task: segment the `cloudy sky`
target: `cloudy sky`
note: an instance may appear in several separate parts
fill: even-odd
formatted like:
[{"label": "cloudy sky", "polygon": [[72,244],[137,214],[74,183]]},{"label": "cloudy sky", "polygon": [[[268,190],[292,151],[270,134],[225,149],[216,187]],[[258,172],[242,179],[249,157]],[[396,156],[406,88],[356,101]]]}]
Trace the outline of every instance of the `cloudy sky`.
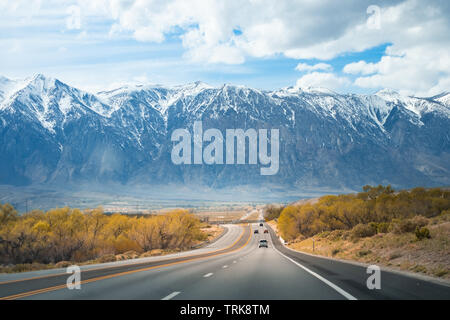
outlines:
[{"label": "cloudy sky", "polygon": [[420,96],[433,95],[450,89],[450,1],[400,0],[396,1],[358,0],[276,0],[109,0],[0,0],[0,74],[10,78],[20,78],[40,73],[58,78],[70,84],[92,91],[116,86],[129,82],[148,82],[168,85],[179,84],[200,80],[215,85],[226,83],[240,84],[263,89],[274,89],[290,86],[321,86],[340,92],[371,93],[381,88],[390,88],[406,93]]}]

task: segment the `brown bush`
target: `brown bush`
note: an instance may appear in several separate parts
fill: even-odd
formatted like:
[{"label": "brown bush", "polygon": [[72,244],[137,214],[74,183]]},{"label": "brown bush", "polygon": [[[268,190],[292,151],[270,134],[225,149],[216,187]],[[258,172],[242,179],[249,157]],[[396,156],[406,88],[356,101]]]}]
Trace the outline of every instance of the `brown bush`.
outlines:
[{"label": "brown bush", "polygon": [[72,265],[73,265],[73,263],[68,261],[61,261],[55,264],[56,269],[57,268],[66,268]]},{"label": "brown bush", "polygon": [[389,230],[390,224],[386,222],[381,222],[377,224],[377,233],[387,233]]},{"label": "brown bush", "polygon": [[376,228],[375,230],[372,226],[365,224],[357,224],[351,231],[351,233],[354,238],[359,238],[370,237],[376,234]]},{"label": "brown bush", "polygon": [[97,259],[98,262],[101,263],[112,262],[116,261],[116,256],[113,254],[107,254],[105,255],[104,255]]},{"label": "brown bush", "polygon": [[398,234],[413,232],[415,232],[416,228],[420,228],[428,224],[429,220],[426,218],[422,216],[416,216],[410,219],[398,220],[393,221],[392,226],[392,232]]}]

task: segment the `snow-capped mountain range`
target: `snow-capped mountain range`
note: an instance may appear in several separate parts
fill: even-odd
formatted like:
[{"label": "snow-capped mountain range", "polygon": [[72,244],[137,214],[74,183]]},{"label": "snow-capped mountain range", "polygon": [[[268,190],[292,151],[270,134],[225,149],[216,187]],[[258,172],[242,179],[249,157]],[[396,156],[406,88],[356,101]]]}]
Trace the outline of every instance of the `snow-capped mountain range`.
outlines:
[{"label": "snow-capped mountain range", "polygon": [[[373,95],[341,94],[322,88],[288,88],[272,91],[263,91],[242,86],[226,85],[214,87],[201,82],[169,87],[154,85],[132,85],[93,94],[77,89],[58,80],[40,75],[22,80],[11,80],[0,76],[0,185],[52,185],[69,187],[81,183],[115,183],[129,185],[161,185],[165,184],[197,186],[202,185],[214,188],[241,185],[268,185],[286,188],[350,188],[357,189],[366,184],[392,184],[399,187],[450,185],[450,92],[426,98],[403,96],[392,90],[382,90]],[[179,166],[172,164],[170,154],[173,144],[170,140],[171,132],[178,128],[191,128],[195,120],[202,120],[204,128],[232,129],[237,128],[276,128],[280,130],[280,169],[276,176],[260,176],[258,165],[203,165]]]}]

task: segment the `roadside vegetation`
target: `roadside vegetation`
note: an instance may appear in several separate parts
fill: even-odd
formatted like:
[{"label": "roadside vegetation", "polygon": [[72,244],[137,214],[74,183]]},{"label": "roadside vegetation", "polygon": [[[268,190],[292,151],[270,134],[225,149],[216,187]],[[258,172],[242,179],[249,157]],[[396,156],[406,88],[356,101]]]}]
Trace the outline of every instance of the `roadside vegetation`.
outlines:
[{"label": "roadside vegetation", "polygon": [[266,221],[275,220],[273,219],[278,219],[280,215],[284,208],[284,206],[278,205],[267,205],[264,209],[264,217]]},{"label": "roadside vegetation", "polygon": [[135,217],[119,214],[106,215],[101,208],[88,211],[83,211],[66,207],[50,210],[46,212],[34,211],[20,216],[10,204],[0,204],[0,272],[16,272],[57,267],[63,267],[75,263],[90,263],[105,262],[164,254],[188,249],[217,235],[221,231],[200,222],[198,218],[184,210],[177,210],[161,215],[152,215]]},{"label": "roadside vegetation", "polygon": [[[313,202],[297,205],[290,205],[284,208],[276,219],[276,227],[278,232],[291,248],[316,254],[371,263],[374,262],[400,269],[424,273],[434,276],[450,278],[450,191],[438,188],[430,189],[418,188],[397,192],[389,186],[365,186],[362,192],[356,194],[324,196]],[[273,209],[268,211],[266,217],[271,216]]]}]

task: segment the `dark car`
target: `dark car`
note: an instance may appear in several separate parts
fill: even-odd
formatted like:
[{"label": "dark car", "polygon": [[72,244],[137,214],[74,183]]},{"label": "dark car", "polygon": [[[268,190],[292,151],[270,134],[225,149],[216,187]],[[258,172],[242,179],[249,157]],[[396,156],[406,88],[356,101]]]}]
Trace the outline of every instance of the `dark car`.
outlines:
[{"label": "dark car", "polygon": [[259,226],[262,227],[263,225],[263,223],[260,223]]},{"label": "dark car", "polygon": [[258,234],[260,232],[258,230],[254,230],[254,234]]},{"label": "dark car", "polygon": [[267,229],[266,230],[265,228],[264,233],[269,233]]},{"label": "dark car", "polygon": [[268,244],[267,240],[263,240],[265,239],[259,241],[259,248],[263,247],[268,248]]}]

